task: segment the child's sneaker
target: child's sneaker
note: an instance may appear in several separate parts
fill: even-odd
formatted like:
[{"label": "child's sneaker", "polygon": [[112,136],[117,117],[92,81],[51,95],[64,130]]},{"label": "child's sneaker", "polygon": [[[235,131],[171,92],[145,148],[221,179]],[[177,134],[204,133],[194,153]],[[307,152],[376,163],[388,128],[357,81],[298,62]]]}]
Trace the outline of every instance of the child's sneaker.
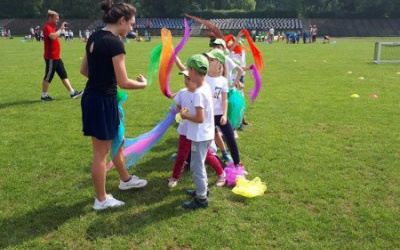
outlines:
[{"label": "child's sneaker", "polygon": [[172,188],[176,186],[178,182],[178,179],[172,178],[169,179],[168,187],[171,188]]},{"label": "child's sneaker", "polygon": [[186,209],[190,209],[207,208],[208,206],[208,200],[206,199],[202,200],[196,197],[197,198],[192,199],[192,201],[188,202],[184,202],[182,206],[182,207]]},{"label": "child's sneaker", "polygon": [[127,190],[137,188],[141,188],[147,185],[147,181],[140,178],[134,175],[132,175],[130,180],[126,182],[125,182],[121,180],[120,179],[120,183],[118,187],[121,190]]},{"label": "child's sneaker", "polygon": [[[186,189],[186,194],[192,197],[196,197],[196,191],[194,190],[189,190],[191,189],[187,190]],[[208,198],[210,194],[209,190],[208,189],[206,195]]]},{"label": "child's sneaker", "polygon": [[225,177],[224,175],[220,175],[220,177],[219,175],[216,182],[216,186],[221,187],[223,187],[225,185],[226,181]]},{"label": "child's sneaker", "polygon": [[75,99],[79,97],[83,94],[83,91],[75,91],[74,94],[72,94],[70,95],[72,99]]},{"label": "child's sneaker", "polygon": [[96,197],[95,202],[93,208],[95,210],[102,210],[116,207],[123,206],[125,203],[114,198],[113,197],[111,194],[107,194],[105,200],[100,202]]}]

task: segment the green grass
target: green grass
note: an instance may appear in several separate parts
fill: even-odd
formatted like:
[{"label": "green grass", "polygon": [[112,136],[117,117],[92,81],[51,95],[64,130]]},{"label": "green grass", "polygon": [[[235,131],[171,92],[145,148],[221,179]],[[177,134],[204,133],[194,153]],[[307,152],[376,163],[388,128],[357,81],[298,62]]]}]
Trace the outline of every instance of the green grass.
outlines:
[{"label": "green grass", "polygon": [[[180,206],[185,199],[184,190],[193,186],[189,173],[185,172],[177,187],[171,190],[166,185],[174,164],[167,159],[175,150],[178,136],[174,128],[170,128],[166,136],[130,171],[150,181],[145,189],[126,192],[118,191],[118,176],[115,170],[108,172],[107,191],[127,203],[123,208],[102,212],[92,211],[94,193],[90,177],[91,149],[90,139],[82,136],[80,101],[71,99],[57,76],[50,87],[50,94],[58,100],[48,103],[40,103],[41,83],[44,74],[43,43],[21,43],[19,38],[12,40],[0,40],[1,53],[0,62],[0,160],[0,248],[19,249],[195,249],[342,248],[351,249],[400,248],[400,170],[399,95],[400,69],[398,64],[372,65],[374,41],[396,41],[390,38],[336,39],[336,44],[293,45],[277,44],[269,45],[258,43],[266,63],[261,94],[254,104],[248,104],[247,118],[253,125],[240,133],[238,142],[242,160],[248,169],[250,179],[258,176],[267,183],[268,189],[264,196],[248,199],[233,194],[230,188],[215,188],[213,171],[209,171],[211,196],[209,209],[197,211],[184,211]],[[161,95],[158,85],[154,83],[143,91],[129,91],[129,97],[125,105],[127,137],[135,137],[152,128],[167,112],[171,101]],[[81,91],[85,85],[85,80],[79,73],[80,59],[84,52],[84,44],[78,41],[67,43],[62,40],[62,56],[73,87]],[[132,78],[141,73],[146,74],[150,50],[161,41],[157,37],[150,43],[126,43],[128,75]],[[191,54],[207,51],[208,39],[192,38],[179,56],[185,61]],[[175,91],[184,86],[175,68],[172,78],[171,88]],[[371,93],[378,94],[378,99],[368,98]],[[349,98],[353,93],[360,95],[359,99]],[[247,76],[247,89],[253,85]],[[253,60],[248,52],[248,64]],[[362,75],[366,80],[357,80]]]}]

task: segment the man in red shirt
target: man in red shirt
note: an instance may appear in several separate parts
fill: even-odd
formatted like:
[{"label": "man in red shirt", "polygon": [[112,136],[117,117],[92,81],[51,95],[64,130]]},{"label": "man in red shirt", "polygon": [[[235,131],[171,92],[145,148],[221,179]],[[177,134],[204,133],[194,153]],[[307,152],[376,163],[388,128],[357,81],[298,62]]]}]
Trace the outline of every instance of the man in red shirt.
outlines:
[{"label": "man in red shirt", "polygon": [[44,42],[44,57],[46,64],[46,68],[45,75],[42,88],[43,92],[41,98],[42,101],[52,101],[53,99],[48,94],[48,89],[56,71],[64,85],[70,93],[70,97],[74,99],[82,95],[83,91],[76,91],[72,88],[70,83],[63,63],[60,57],[60,43],[58,38],[65,30],[65,22],[62,23],[60,29],[56,30],[57,25],[59,22],[59,15],[56,11],[48,10],[48,17],[47,22],[43,28]]}]

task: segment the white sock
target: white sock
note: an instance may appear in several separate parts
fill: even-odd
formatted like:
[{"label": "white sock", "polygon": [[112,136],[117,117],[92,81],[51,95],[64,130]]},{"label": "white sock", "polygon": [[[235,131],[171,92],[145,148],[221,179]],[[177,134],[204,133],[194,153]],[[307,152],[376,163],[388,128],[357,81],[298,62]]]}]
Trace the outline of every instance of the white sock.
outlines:
[{"label": "white sock", "polygon": [[70,93],[72,96],[75,92],[76,91],[72,88],[71,87]]},{"label": "white sock", "polygon": [[43,98],[47,96],[48,95],[47,92],[43,92],[42,95]]}]

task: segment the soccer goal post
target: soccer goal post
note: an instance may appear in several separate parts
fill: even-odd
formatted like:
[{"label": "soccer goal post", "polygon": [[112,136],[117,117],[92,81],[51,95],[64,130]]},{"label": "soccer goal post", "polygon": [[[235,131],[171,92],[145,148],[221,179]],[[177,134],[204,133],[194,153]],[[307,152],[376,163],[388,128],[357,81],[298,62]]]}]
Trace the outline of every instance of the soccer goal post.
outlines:
[{"label": "soccer goal post", "polygon": [[374,58],[373,62],[376,63],[400,63],[400,42],[376,42],[375,45]]}]

